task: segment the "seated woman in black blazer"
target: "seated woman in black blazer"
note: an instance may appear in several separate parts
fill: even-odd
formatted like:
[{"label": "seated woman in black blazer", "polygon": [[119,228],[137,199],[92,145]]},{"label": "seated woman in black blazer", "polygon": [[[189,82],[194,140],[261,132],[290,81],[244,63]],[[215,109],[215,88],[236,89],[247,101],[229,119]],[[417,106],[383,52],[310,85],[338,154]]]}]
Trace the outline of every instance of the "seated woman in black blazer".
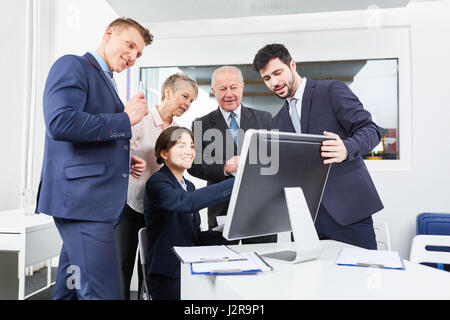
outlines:
[{"label": "seated woman in black blazer", "polygon": [[180,262],[172,250],[172,246],[185,246],[223,244],[229,243],[222,237],[221,233],[212,231],[201,232],[199,210],[230,198],[234,179],[229,179],[219,183],[195,190],[194,185],[183,177],[185,170],[190,168],[194,160],[195,154],[193,136],[192,132],[186,128],[173,126],[163,131],[157,140],[155,146],[155,153],[157,160],[165,164],[159,171],[153,174],[146,184],[146,190],[144,198],[144,214],[148,237],[148,246],[146,266],[146,272],[150,294],[154,300],[180,300]]}]

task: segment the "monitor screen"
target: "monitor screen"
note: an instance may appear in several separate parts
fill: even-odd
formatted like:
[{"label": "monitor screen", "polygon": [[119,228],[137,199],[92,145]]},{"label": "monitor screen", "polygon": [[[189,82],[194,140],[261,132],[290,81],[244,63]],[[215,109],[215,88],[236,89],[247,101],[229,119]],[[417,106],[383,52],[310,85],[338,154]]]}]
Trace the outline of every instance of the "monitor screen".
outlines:
[{"label": "monitor screen", "polygon": [[312,135],[260,130],[248,130],[245,135],[235,181],[223,233],[224,237],[230,240],[253,237],[291,231],[291,227],[284,189],[286,187],[300,187],[303,191],[308,208],[313,221],[315,220],[326,182],[330,166],[323,164],[323,159],[320,154],[321,142],[332,138],[319,135]]}]

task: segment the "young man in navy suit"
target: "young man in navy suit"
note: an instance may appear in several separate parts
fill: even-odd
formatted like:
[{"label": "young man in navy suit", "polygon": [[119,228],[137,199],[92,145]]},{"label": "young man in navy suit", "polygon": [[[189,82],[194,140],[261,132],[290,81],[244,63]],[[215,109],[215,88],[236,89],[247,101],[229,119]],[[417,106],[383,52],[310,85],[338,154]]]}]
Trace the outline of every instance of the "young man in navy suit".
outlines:
[{"label": "young man in navy suit", "polygon": [[253,61],[254,69],[259,72],[267,87],[286,103],[272,121],[272,128],[281,131],[314,134],[322,134],[336,139],[323,142],[321,152],[325,164],[332,164],[315,225],[320,239],[332,239],[370,249],[376,249],[375,235],[371,215],[381,210],[383,206],[363,160],[362,156],[369,153],[381,140],[376,124],[372,120],[370,114],[343,81],[329,80],[316,81],[301,77],[297,72],[295,62],[286,48],[280,44],[271,44],[259,49]]},{"label": "young man in navy suit", "polygon": [[129,140],[131,136],[131,126],[138,124],[149,111],[143,93],[136,94],[124,107],[117,93],[113,74],[131,67],[142,54],[144,47],[152,42],[152,35],[135,20],[120,17],[112,22],[105,31],[102,42],[98,49],[83,56],[65,55],[54,63],[49,73],[44,91],[43,106],[46,133],[43,164],[37,200],[36,212],[52,215],[63,241],[53,299],[121,299],[119,264],[114,230],[126,201],[129,174],[139,178],[146,165],[142,159],[129,155]]}]

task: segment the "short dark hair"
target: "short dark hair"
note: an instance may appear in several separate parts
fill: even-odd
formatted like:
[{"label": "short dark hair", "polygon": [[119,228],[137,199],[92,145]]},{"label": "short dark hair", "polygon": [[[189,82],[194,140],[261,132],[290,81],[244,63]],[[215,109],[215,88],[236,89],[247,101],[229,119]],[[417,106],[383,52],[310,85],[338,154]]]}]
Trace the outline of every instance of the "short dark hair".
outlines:
[{"label": "short dark hair", "polygon": [[262,69],[273,59],[278,58],[285,64],[289,66],[292,60],[292,58],[289,52],[285,46],[281,44],[268,44],[259,50],[255,56],[253,61],[253,65],[254,69],[258,72]]},{"label": "short dark hair", "polygon": [[139,31],[144,40],[146,46],[151,44],[153,41],[153,36],[149,31],[149,30],[136,21],[130,18],[129,18],[121,17],[123,18],[118,18],[111,22],[108,27],[132,27]]},{"label": "short dark hair", "polygon": [[164,150],[168,150],[176,144],[183,133],[188,133],[191,137],[194,142],[194,136],[191,130],[184,127],[176,126],[171,126],[163,131],[159,136],[155,144],[155,156],[158,164],[162,164],[165,162],[161,156],[161,152]]}]

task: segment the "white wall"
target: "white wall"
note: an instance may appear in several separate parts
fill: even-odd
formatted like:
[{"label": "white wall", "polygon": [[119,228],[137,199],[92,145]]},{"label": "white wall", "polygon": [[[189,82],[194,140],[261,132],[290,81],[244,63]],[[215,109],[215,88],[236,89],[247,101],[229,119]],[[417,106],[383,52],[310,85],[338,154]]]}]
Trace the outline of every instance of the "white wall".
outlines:
[{"label": "white wall", "polygon": [[0,38],[3,39],[2,50],[2,75],[0,78],[0,83],[2,102],[0,106],[1,115],[0,120],[0,132],[4,139],[0,161],[0,166],[2,174],[0,180],[0,209],[11,209],[19,207],[20,203],[20,196],[22,179],[23,175],[22,168],[24,161],[23,139],[25,134],[23,129],[24,125],[25,68],[26,44],[26,5],[25,1],[15,1],[13,5],[4,3],[2,0],[1,5],[2,9],[8,7],[8,14],[3,14],[0,24]]}]

